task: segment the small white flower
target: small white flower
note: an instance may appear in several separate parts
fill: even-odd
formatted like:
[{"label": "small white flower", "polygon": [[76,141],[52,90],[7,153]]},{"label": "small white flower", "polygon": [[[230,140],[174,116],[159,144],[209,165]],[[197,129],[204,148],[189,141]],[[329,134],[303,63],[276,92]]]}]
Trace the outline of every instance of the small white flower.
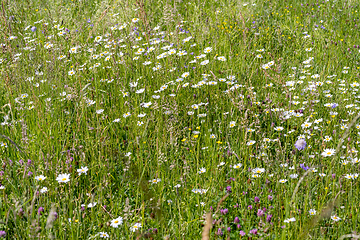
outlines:
[{"label": "small white flower", "polygon": [[47,178],[42,175],[39,176],[36,176],[35,179],[39,181],[42,181],[46,179]]},{"label": "small white flower", "polygon": [[100,232],[98,233],[100,238],[109,238],[109,234],[105,232]]},{"label": "small white flower", "polygon": [[293,217],[294,218],[291,218],[284,220],[285,223],[294,222],[297,220]]},{"label": "small white flower", "polygon": [[88,167],[82,167],[79,169],[77,169],[77,171],[79,175],[80,176],[83,172],[86,176],[87,175]]},{"label": "small white flower", "polygon": [[316,215],[316,210],[314,209],[310,209],[309,212],[310,215]]},{"label": "small white flower", "polygon": [[123,219],[122,217],[118,217],[118,218],[111,220],[111,222],[110,226],[114,227],[115,228],[119,228],[117,227],[123,223]]},{"label": "small white flower", "polygon": [[152,184],[156,184],[162,180],[159,178],[156,179],[150,180],[148,181],[152,183]]},{"label": "small white flower", "polygon": [[86,206],[89,208],[91,208],[97,205],[97,202],[93,202],[95,203],[90,203]]},{"label": "small white flower", "polygon": [[199,172],[197,173],[201,174],[206,172],[206,169],[204,168],[200,168]]},{"label": "small white flower", "polygon": [[59,174],[57,178],[55,179],[60,183],[66,183],[70,181],[70,174]]},{"label": "small white flower", "polygon": [[240,163],[237,164],[232,167],[235,169],[240,169],[242,166],[242,164]]},{"label": "small white flower", "polygon": [[285,179],[280,179],[279,182],[281,183],[285,183],[289,180]]},{"label": "small white flower", "polygon": [[134,225],[130,227],[130,229],[133,233],[134,232],[138,230],[142,227],[141,223],[135,223]]},{"label": "small white flower", "polygon": [[343,220],[335,215],[334,215],[330,217],[332,218],[331,219],[336,222],[337,221]]}]

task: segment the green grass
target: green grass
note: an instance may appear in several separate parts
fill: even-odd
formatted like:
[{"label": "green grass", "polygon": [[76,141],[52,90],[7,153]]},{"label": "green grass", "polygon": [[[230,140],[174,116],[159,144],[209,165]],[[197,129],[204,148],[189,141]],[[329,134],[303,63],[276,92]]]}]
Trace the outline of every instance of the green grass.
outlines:
[{"label": "green grass", "polygon": [[[102,233],[113,239],[202,239],[206,213],[211,212],[210,239],[337,239],[344,235],[359,232],[359,161],[357,157],[359,142],[359,55],[359,4],[355,1],[311,1],[307,4],[299,1],[261,1],[253,2],[231,1],[6,1],[1,7],[0,122],[0,158],[2,162],[0,204],[0,235],[9,239],[99,239]],[[306,149],[298,150],[294,144],[300,137],[306,140]],[[69,181],[62,183],[57,180],[59,174],[70,174]],[[124,221],[117,228],[112,222],[119,217]],[[334,149],[335,153],[323,156],[328,149]],[[135,231],[131,231],[135,223],[142,225]],[[85,175],[77,172],[84,167]],[[41,174],[46,179],[36,180]]]}]

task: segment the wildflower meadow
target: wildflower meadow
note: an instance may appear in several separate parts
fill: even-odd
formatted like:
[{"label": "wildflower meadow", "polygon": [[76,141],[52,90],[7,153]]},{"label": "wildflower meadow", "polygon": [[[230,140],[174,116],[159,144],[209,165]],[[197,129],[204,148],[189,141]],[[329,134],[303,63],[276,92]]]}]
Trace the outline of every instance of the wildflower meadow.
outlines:
[{"label": "wildflower meadow", "polygon": [[0,8],[0,238],[9,239],[315,239],[360,239],[359,213],[360,133],[360,35],[359,27],[360,2],[352,0],[248,0],[62,0],[2,0]]}]

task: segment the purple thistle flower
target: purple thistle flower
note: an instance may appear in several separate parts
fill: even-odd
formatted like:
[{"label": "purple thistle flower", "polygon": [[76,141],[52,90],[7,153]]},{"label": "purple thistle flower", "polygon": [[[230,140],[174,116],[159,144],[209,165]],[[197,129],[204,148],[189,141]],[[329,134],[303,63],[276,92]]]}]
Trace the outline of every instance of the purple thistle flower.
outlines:
[{"label": "purple thistle flower", "polygon": [[234,222],[235,223],[239,223],[240,221],[239,217],[235,217]]},{"label": "purple thistle flower", "polygon": [[247,234],[245,232],[241,230],[240,233],[241,236],[245,236]]},{"label": "purple thistle flower", "polygon": [[224,235],[223,234],[222,230],[220,229],[222,228],[219,228],[216,234],[220,236]]},{"label": "purple thistle flower", "polygon": [[254,199],[255,204],[256,203],[260,201],[259,197],[256,196]]}]

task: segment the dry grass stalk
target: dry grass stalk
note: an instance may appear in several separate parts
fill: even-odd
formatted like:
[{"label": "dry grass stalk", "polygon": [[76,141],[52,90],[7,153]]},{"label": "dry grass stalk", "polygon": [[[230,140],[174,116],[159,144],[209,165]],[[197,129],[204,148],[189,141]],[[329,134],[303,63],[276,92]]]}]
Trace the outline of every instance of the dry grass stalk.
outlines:
[{"label": "dry grass stalk", "polygon": [[202,240],[209,240],[210,238],[210,231],[212,227],[212,217],[211,212],[208,212],[206,215],[206,223],[203,230],[202,235]]}]

